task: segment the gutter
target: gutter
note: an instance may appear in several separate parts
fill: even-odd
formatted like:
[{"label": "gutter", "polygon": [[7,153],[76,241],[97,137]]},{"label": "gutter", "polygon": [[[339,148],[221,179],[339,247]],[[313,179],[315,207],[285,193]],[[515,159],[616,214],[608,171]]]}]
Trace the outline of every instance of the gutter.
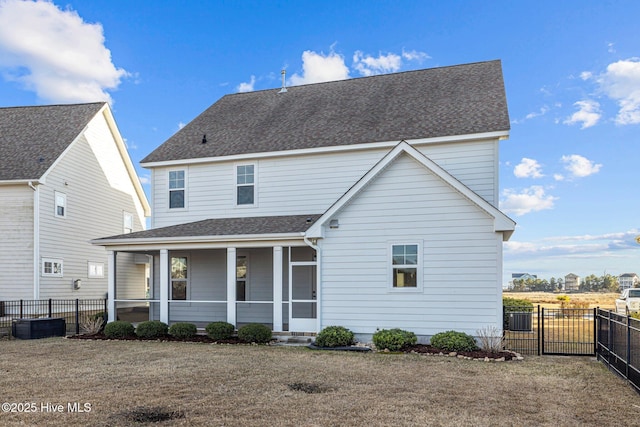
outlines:
[{"label": "gutter", "polygon": [[39,265],[40,267],[39,254],[39,233],[40,229],[39,225],[39,192],[38,181],[35,186],[32,181],[28,181],[27,185],[34,191],[33,204],[33,281],[33,296],[34,300],[38,300],[40,296]]}]

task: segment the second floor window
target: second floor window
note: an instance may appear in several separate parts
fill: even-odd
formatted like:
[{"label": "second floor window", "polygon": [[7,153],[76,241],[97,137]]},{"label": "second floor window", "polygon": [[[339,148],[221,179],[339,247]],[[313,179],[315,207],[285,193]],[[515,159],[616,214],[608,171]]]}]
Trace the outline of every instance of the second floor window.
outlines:
[{"label": "second floor window", "polygon": [[125,212],[123,214],[123,230],[124,234],[127,234],[133,232],[133,216],[131,213]]},{"label": "second floor window", "polygon": [[66,216],[66,207],[67,201],[65,193],[55,192],[54,196],[55,200],[55,216],[58,217],[65,218]]},{"label": "second floor window", "polygon": [[176,171],[169,171],[169,209],[181,208],[185,207],[185,170],[178,170]]},{"label": "second floor window", "polygon": [[255,205],[255,169],[254,165],[239,165],[236,170],[237,200],[237,205]]}]

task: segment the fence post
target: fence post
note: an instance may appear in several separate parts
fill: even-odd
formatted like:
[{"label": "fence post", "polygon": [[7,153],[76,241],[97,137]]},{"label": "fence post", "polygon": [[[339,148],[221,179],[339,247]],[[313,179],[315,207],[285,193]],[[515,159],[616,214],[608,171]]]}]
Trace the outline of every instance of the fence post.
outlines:
[{"label": "fence post", "polygon": [[[545,337],[544,330],[544,308],[542,308],[542,312],[539,304],[538,306],[538,340],[539,344],[538,351],[538,355],[544,354],[545,349],[544,346],[544,335]],[[541,313],[542,315],[542,321],[541,318]]]},{"label": "fence post", "polygon": [[75,302],[75,314],[76,332],[75,330],[76,335],[79,335],[80,331],[78,330],[80,329],[79,324],[79,299],[76,299]]},{"label": "fence post", "polygon": [[23,301],[21,298],[20,303],[20,310],[19,308],[20,314],[20,319],[24,318],[23,317]]},{"label": "fence post", "polygon": [[48,317],[51,318],[52,316],[52,300],[53,299],[49,298],[48,303]]},{"label": "fence post", "polygon": [[106,324],[106,319],[108,319],[108,312],[107,314],[108,306],[108,300],[106,297],[104,300],[104,314],[103,318]]},{"label": "fence post", "polygon": [[594,338],[594,354],[597,358],[598,354],[598,350],[599,328],[599,306],[595,308],[594,309],[594,324],[593,322],[594,332],[593,336]]},{"label": "fence post", "polygon": [[607,346],[608,352],[607,356],[607,360],[610,364],[611,360],[611,337],[612,333],[611,328],[611,310],[609,310],[608,313],[608,329]]},{"label": "fence post", "polygon": [[626,341],[625,374],[625,378],[629,379],[629,373],[630,353],[631,353],[630,349],[631,327],[630,329],[631,317],[627,315],[627,319]]}]

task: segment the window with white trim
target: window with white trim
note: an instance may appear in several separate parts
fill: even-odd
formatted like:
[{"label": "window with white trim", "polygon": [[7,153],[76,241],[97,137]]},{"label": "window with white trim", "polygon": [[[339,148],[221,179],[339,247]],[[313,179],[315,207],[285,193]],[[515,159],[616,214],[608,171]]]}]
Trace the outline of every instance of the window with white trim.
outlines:
[{"label": "window with white trim", "polygon": [[393,289],[415,289],[419,288],[421,284],[420,269],[420,248],[418,243],[410,243],[406,244],[391,244],[391,266],[392,276],[391,281]]},{"label": "window with white trim", "polygon": [[49,277],[63,277],[63,260],[58,259],[42,258],[42,276]]},{"label": "window with white trim", "polygon": [[247,165],[240,165],[236,166],[236,205],[255,205],[255,165],[251,164]]},{"label": "window with white trim", "polygon": [[188,259],[184,256],[179,256],[175,257],[171,257],[171,300],[187,300],[188,275]]},{"label": "window with white trim", "polygon": [[185,170],[176,170],[174,171],[169,171],[169,209],[176,209],[185,208]]},{"label": "window with white trim", "polygon": [[88,278],[104,278],[104,263],[90,262],[88,262]]},{"label": "window with white trim", "polygon": [[123,233],[126,234],[133,232],[133,216],[131,213],[125,212],[123,214]]},{"label": "window with white trim", "polygon": [[65,218],[67,213],[67,201],[66,194],[59,192],[55,191],[54,193],[55,207],[54,214],[56,217]]}]

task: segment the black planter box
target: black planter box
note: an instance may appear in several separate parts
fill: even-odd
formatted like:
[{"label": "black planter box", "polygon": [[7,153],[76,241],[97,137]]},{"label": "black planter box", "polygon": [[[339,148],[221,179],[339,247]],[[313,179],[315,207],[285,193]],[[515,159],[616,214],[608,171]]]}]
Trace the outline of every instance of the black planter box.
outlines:
[{"label": "black planter box", "polygon": [[66,335],[66,323],[64,318],[37,318],[35,319],[14,319],[12,323],[12,334],[15,338],[24,339],[35,339]]}]

